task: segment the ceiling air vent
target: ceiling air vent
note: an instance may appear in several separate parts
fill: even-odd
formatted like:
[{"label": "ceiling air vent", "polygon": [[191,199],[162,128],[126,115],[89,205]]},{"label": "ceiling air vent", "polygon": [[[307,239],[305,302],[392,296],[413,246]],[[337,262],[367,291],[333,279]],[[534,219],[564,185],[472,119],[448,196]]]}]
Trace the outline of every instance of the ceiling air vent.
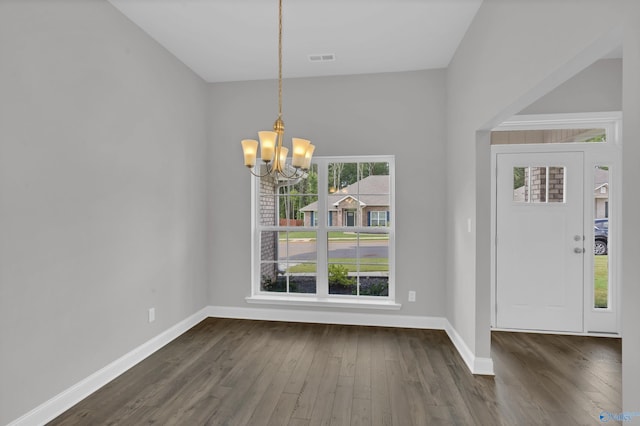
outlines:
[{"label": "ceiling air vent", "polygon": [[333,54],[313,54],[308,56],[310,62],[323,62],[334,61],[335,59],[335,55]]}]

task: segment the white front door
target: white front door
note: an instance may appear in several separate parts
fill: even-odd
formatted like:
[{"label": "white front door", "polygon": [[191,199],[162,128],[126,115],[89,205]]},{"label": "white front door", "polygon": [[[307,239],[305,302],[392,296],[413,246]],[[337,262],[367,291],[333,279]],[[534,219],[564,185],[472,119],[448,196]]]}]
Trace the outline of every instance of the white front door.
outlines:
[{"label": "white front door", "polygon": [[583,217],[583,152],[557,152],[551,153],[497,154],[496,220],[496,321],[499,328],[578,332],[583,332],[583,296],[584,248],[590,254],[591,244],[585,244]]}]

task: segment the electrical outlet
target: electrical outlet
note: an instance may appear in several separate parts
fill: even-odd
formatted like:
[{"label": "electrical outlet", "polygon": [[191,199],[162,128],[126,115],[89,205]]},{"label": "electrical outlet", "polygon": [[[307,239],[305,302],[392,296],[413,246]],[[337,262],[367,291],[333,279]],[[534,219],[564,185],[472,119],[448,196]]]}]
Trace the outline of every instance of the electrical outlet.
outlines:
[{"label": "electrical outlet", "polygon": [[411,302],[415,302],[416,300],[416,292],[414,291],[409,291],[408,296],[408,301]]},{"label": "electrical outlet", "polygon": [[148,311],[148,320],[150,323],[155,321],[155,308],[150,308]]}]

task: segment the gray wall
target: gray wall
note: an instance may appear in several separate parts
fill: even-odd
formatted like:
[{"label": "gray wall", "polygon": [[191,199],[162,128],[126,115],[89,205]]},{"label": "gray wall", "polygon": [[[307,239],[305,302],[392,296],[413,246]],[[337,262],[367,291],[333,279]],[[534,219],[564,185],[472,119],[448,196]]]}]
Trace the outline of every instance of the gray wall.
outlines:
[{"label": "gray wall", "polygon": [[603,59],[596,62],[527,107],[518,114],[542,114],[609,111],[622,111],[622,59]]},{"label": "gray wall", "polygon": [[[638,58],[638,2],[567,0],[550,2],[485,0],[447,70],[448,93],[447,126],[447,243],[447,317],[477,356],[488,357],[490,348],[490,281],[489,270],[490,236],[487,230],[490,224],[490,156],[488,130],[532,103],[607,53],[622,40],[621,23],[626,19],[625,49],[623,86],[624,139],[623,224],[624,228],[622,282],[625,304],[623,308],[623,394],[625,410],[634,411],[640,404],[640,359],[637,355],[640,350],[639,336],[640,310],[633,306],[640,300],[637,279],[640,274],[638,263],[640,234],[640,223],[631,219],[640,215],[640,202],[635,187],[640,177],[637,166],[640,161],[639,128],[627,117],[638,117],[638,77],[640,73]],[[475,219],[474,233],[468,234],[463,230],[468,217]]]},{"label": "gray wall", "polygon": [[[357,76],[284,80],[283,116],[286,128],[285,139],[295,136],[311,139],[316,146],[316,156],[396,154],[396,221],[397,225],[396,278],[397,299],[404,304],[402,309],[388,314],[444,316],[444,187],[443,183],[445,138],[444,128],[445,82],[443,70]],[[250,294],[250,175],[241,165],[240,139],[257,137],[258,130],[270,129],[277,114],[277,85],[275,81],[212,84],[210,92],[212,100],[211,121],[212,142],[211,173],[212,196],[210,210],[216,214],[211,227],[211,305],[248,308],[244,298]],[[417,291],[417,302],[409,304],[406,300],[408,290]]]},{"label": "gray wall", "polygon": [[[106,2],[89,0],[2,0],[0,8],[0,425],[10,422],[207,305],[206,184],[207,105],[206,84]],[[157,322],[147,323],[147,308],[156,307]]]},{"label": "gray wall", "polygon": [[[623,304],[622,330],[623,334],[622,350],[623,408],[627,411],[639,412],[640,402],[640,329],[640,311],[638,307],[640,303],[640,240],[640,192],[638,188],[640,175],[640,119],[640,46],[640,2],[628,0],[624,12],[625,21],[623,77],[623,136],[624,140],[623,155],[623,169],[622,226],[624,231],[622,237],[622,268],[621,275]],[[640,417],[635,417],[632,424],[640,425]]]}]

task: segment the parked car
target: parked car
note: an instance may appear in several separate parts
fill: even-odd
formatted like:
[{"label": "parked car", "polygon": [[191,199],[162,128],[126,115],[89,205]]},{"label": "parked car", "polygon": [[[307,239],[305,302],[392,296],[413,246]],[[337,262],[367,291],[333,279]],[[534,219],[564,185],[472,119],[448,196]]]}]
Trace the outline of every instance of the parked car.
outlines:
[{"label": "parked car", "polygon": [[603,219],[594,219],[594,255],[606,255],[608,252],[608,218]]}]

